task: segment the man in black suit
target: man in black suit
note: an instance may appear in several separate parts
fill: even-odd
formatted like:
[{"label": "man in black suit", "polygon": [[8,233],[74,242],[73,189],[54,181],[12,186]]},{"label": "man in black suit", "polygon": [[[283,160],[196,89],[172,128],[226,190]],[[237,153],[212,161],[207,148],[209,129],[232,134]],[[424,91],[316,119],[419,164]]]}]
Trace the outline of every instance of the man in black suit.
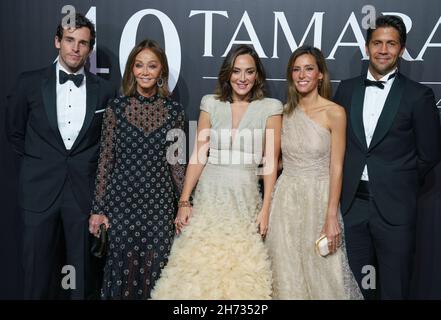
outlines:
[{"label": "man in black suit", "polygon": [[[90,294],[90,260],[88,222],[98,157],[102,118],[104,109],[109,98],[114,96],[115,90],[107,83],[84,69],[84,65],[95,44],[95,26],[81,14],[75,14],[75,29],[59,24],[55,38],[55,45],[59,50],[58,62],[46,68],[21,74],[7,106],[7,131],[9,140],[20,159],[19,190],[19,201],[24,213],[24,293],[26,299],[48,299],[52,274],[64,276],[62,272],[66,274],[65,288],[71,289],[70,295],[72,299],[83,299]],[[65,250],[68,268],[64,270],[55,268],[55,252],[62,239],[60,234],[64,234]]]},{"label": "man in black suit", "polygon": [[[406,36],[406,29],[402,20],[395,16],[380,16],[376,21],[376,28],[367,30],[366,51],[369,56],[368,74],[341,82],[335,96],[334,100],[345,108],[348,116],[347,139],[341,200],[341,208],[344,219],[347,249],[350,266],[366,298],[376,298],[378,292],[381,299],[405,299],[408,295],[415,238],[416,207],[418,190],[426,174],[441,158],[441,128],[433,91],[427,87],[411,80],[398,72],[398,62],[405,48]],[[372,282],[373,270],[375,270],[379,280],[376,284]],[[372,290],[375,286],[380,291]]]}]

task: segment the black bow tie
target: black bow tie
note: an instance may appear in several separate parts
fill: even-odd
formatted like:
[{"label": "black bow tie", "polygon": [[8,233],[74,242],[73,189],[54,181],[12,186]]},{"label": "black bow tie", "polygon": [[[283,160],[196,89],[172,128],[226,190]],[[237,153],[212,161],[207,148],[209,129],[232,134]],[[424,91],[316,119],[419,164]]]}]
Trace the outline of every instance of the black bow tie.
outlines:
[{"label": "black bow tie", "polygon": [[80,87],[81,83],[83,82],[84,76],[83,74],[76,74],[78,75],[72,74],[68,74],[65,72],[61,70],[59,72],[59,80],[60,84],[63,84],[69,80],[73,81],[76,86],[79,87]]},{"label": "black bow tie", "polygon": [[367,79],[366,80],[365,78],[364,83],[366,87],[373,86],[375,86],[381,89],[384,89],[384,85],[385,81],[375,81]]},{"label": "black bow tie", "polygon": [[[375,86],[381,89],[384,89],[384,83],[385,85],[386,81],[375,81],[367,79],[364,80],[364,85],[367,87],[371,86]],[[392,74],[388,77],[388,81],[396,76],[396,72]]]}]

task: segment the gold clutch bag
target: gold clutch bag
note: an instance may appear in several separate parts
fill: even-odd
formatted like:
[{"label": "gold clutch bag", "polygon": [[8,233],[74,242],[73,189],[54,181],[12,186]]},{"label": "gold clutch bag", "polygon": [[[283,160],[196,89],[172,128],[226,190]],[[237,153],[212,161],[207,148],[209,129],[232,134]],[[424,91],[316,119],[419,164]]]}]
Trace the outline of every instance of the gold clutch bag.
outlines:
[{"label": "gold clutch bag", "polygon": [[315,243],[315,247],[317,254],[323,257],[325,257],[330,254],[330,252],[328,246],[328,241],[326,235],[322,235],[319,239],[317,239]]}]

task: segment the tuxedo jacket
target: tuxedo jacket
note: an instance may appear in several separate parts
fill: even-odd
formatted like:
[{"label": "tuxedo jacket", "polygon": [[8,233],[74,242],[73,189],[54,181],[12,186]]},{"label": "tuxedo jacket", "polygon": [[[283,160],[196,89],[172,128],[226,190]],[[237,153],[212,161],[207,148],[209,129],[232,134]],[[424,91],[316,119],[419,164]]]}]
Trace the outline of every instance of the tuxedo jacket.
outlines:
[{"label": "tuxedo jacket", "polygon": [[67,151],[58,128],[57,117],[56,76],[56,64],[46,68],[21,74],[19,78],[15,89],[9,97],[7,106],[6,127],[8,138],[20,160],[19,187],[19,201],[22,208],[30,211],[39,212],[47,210],[53,203],[59,194],[67,178],[69,178],[75,198],[84,212],[90,211],[99,151],[99,145],[103,112],[108,100],[115,96],[116,90],[107,82],[85,70],[86,92],[86,113],[83,125],[71,149]]},{"label": "tuxedo jacket", "polygon": [[440,121],[433,92],[430,88],[413,81],[401,74],[397,74],[389,93],[376,127],[369,147],[367,146],[363,121],[363,107],[365,91],[364,76],[342,81],[334,97],[335,102],[344,107],[347,115],[347,130],[345,159],[343,173],[343,182],[341,198],[341,209],[344,216],[347,212],[353,201],[365,165],[368,164],[369,186],[375,202],[383,218],[393,225],[400,225],[412,222],[415,218],[418,189],[426,174],[441,158],[441,130]]}]

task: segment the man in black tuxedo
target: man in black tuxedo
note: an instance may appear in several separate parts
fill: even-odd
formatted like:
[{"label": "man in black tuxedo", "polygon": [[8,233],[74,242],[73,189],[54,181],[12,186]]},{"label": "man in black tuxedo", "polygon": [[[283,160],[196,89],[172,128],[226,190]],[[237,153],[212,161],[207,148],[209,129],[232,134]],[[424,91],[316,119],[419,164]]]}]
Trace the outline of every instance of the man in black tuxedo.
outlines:
[{"label": "man in black tuxedo", "polygon": [[[65,285],[71,290],[70,295],[72,299],[83,299],[90,294],[90,259],[88,222],[98,157],[102,118],[107,101],[114,96],[115,92],[111,85],[84,69],[84,65],[95,44],[95,26],[81,14],[75,14],[75,29],[59,24],[55,38],[55,45],[59,50],[58,62],[46,68],[21,74],[16,87],[10,97],[7,108],[7,131],[9,140],[20,159],[19,190],[19,200],[24,216],[24,293],[26,299],[48,299],[52,274],[67,276]],[[74,270],[70,267],[63,272],[55,267],[55,252],[60,243],[64,234],[66,261]]]},{"label": "man in black tuxedo", "polygon": [[[411,80],[398,72],[398,62],[405,48],[406,36],[406,29],[402,20],[395,16],[379,16],[376,21],[376,28],[367,30],[366,51],[369,56],[369,66],[367,74],[341,82],[336,93],[334,100],[345,108],[348,116],[347,139],[341,200],[341,208],[344,219],[347,249],[350,266],[366,298],[376,298],[378,293],[381,299],[406,299],[408,294],[415,240],[416,207],[418,190],[426,174],[441,158],[441,128],[433,91],[427,87]],[[368,266],[373,266],[379,280],[375,283],[369,282],[373,270]],[[378,291],[371,289],[377,287]]]}]

